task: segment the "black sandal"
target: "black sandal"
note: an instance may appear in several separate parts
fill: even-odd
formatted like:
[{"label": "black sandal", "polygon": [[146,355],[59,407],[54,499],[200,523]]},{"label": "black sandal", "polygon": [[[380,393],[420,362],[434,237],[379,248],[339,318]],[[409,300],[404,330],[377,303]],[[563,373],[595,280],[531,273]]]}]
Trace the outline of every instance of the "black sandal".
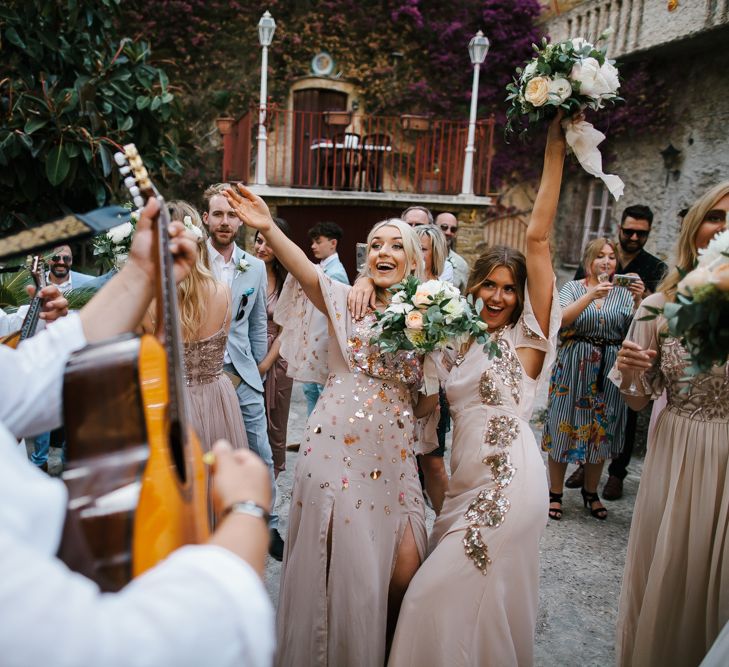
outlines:
[{"label": "black sandal", "polygon": [[548,515],[550,519],[558,521],[561,520],[563,512],[561,505],[562,503],[563,493],[556,493],[549,491],[549,503],[560,503],[560,508],[548,508]]},{"label": "black sandal", "polygon": [[594,493],[587,492],[584,487],[581,490],[581,494],[583,498],[585,508],[589,509],[592,516],[599,520],[606,520],[609,511],[604,507],[592,509],[592,504],[596,502],[600,502],[599,496],[596,492]]}]

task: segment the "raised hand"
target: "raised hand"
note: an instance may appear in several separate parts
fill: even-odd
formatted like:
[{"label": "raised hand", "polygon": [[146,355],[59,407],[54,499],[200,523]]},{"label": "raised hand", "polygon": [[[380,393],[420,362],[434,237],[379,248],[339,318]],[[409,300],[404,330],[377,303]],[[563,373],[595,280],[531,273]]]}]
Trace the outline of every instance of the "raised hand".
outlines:
[{"label": "raised hand", "polygon": [[[52,322],[68,313],[68,302],[56,285],[47,285],[41,289],[38,295],[43,301],[42,310],[39,317],[48,323]],[[35,295],[36,290],[34,286],[28,286],[26,290],[31,298]]]},{"label": "raised hand", "polygon": [[376,294],[373,279],[366,277],[359,277],[354,284],[349,292],[347,299],[348,308],[353,318],[358,320],[365,316],[370,310],[374,310],[376,306]]},{"label": "raised hand", "polygon": [[613,288],[613,284],[609,281],[605,281],[593,286],[587,286],[587,294],[589,298],[593,301],[597,299],[605,298]]},{"label": "raised hand", "polygon": [[642,348],[636,343],[629,340],[624,340],[622,346],[617,355],[616,363],[617,367],[620,371],[645,371],[653,366],[657,353],[656,350]]},{"label": "raised hand", "polygon": [[241,184],[237,184],[236,189],[226,189],[223,192],[233,210],[238,217],[246,226],[260,231],[264,234],[269,231],[274,224],[268,207],[264,200],[260,197]]}]

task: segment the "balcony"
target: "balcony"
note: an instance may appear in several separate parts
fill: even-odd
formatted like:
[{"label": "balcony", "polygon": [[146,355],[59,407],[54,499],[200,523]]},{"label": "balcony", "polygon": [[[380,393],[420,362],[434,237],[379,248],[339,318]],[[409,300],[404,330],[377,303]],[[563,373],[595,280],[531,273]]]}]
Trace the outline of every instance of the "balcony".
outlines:
[{"label": "balcony", "polygon": [[[476,126],[473,174],[473,195],[461,195],[464,158],[468,132],[468,120],[455,121],[408,114],[395,117],[363,115],[344,110],[314,111],[295,111],[269,106],[264,115],[267,136],[266,149],[266,186],[251,186],[259,194],[349,200],[427,201],[431,202],[489,204],[491,193],[491,167],[494,148],[494,118],[478,121]],[[222,175],[224,181],[238,180],[248,184],[256,183],[256,161],[259,111],[256,106],[237,120],[229,119],[227,125],[219,121],[224,147]]]}]

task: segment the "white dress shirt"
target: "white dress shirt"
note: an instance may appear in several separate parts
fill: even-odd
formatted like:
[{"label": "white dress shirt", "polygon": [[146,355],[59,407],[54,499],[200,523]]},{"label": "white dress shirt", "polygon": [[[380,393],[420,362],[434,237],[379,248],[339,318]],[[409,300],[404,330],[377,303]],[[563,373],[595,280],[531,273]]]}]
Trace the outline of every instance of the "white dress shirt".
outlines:
[{"label": "white dress shirt", "polygon": [[231,288],[235,273],[234,255],[232,254],[230,260],[226,262],[225,258],[213,246],[208,238],[207,243],[212,273],[217,280],[226,284]]},{"label": "white dress shirt", "polygon": [[[102,594],[93,582],[71,571],[55,557],[63,526],[67,497],[63,483],[42,473],[16,452],[14,436],[47,431],[60,423],[62,374],[70,352],[86,345],[79,317],[72,313],[13,350],[0,345],[0,489],[0,661],[4,666],[51,665],[85,666],[186,665],[270,666],[273,653],[273,609],[260,579],[249,565],[226,549],[210,545],[186,546],[115,594]],[[36,623],[39,618],[53,618],[53,641],[38,636]]]},{"label": "white dress shirt", "polygon": [[442,273],[439,277],[439,280],[447,282],[453,284],[454,280],[453,266],[447,259],[444,263],[444,269]]}]

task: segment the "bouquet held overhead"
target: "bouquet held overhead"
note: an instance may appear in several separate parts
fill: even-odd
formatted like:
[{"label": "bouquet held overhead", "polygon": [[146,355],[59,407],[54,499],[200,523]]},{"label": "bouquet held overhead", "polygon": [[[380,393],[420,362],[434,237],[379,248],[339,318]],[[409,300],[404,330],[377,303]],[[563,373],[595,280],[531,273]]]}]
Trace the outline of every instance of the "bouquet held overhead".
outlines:
[{"label": "bouquet held overhead", "polygon": [[[605,47],[599,47],[579,37],[552,44],[543,39],[540,45],[534,45],[537,56],[522,69],[518,68],[513,82],[507,86],[509,106],[507,113],[507,131],[512,131],[555,116],[556,109],[563,109],[566,119],[563,123],[567,143],[584,169],[595,177],[600,178],[616,200],[623,194],[624,182],[617,176],[604,173],[598,146],[606,137],[578,114],[588,108],[594,110],[602,109],[607,104],[623,100],[617,95],[620,85],[617,67],[607,58]],[[606,30],[595,42],[602,42],[612,31]]]}]

